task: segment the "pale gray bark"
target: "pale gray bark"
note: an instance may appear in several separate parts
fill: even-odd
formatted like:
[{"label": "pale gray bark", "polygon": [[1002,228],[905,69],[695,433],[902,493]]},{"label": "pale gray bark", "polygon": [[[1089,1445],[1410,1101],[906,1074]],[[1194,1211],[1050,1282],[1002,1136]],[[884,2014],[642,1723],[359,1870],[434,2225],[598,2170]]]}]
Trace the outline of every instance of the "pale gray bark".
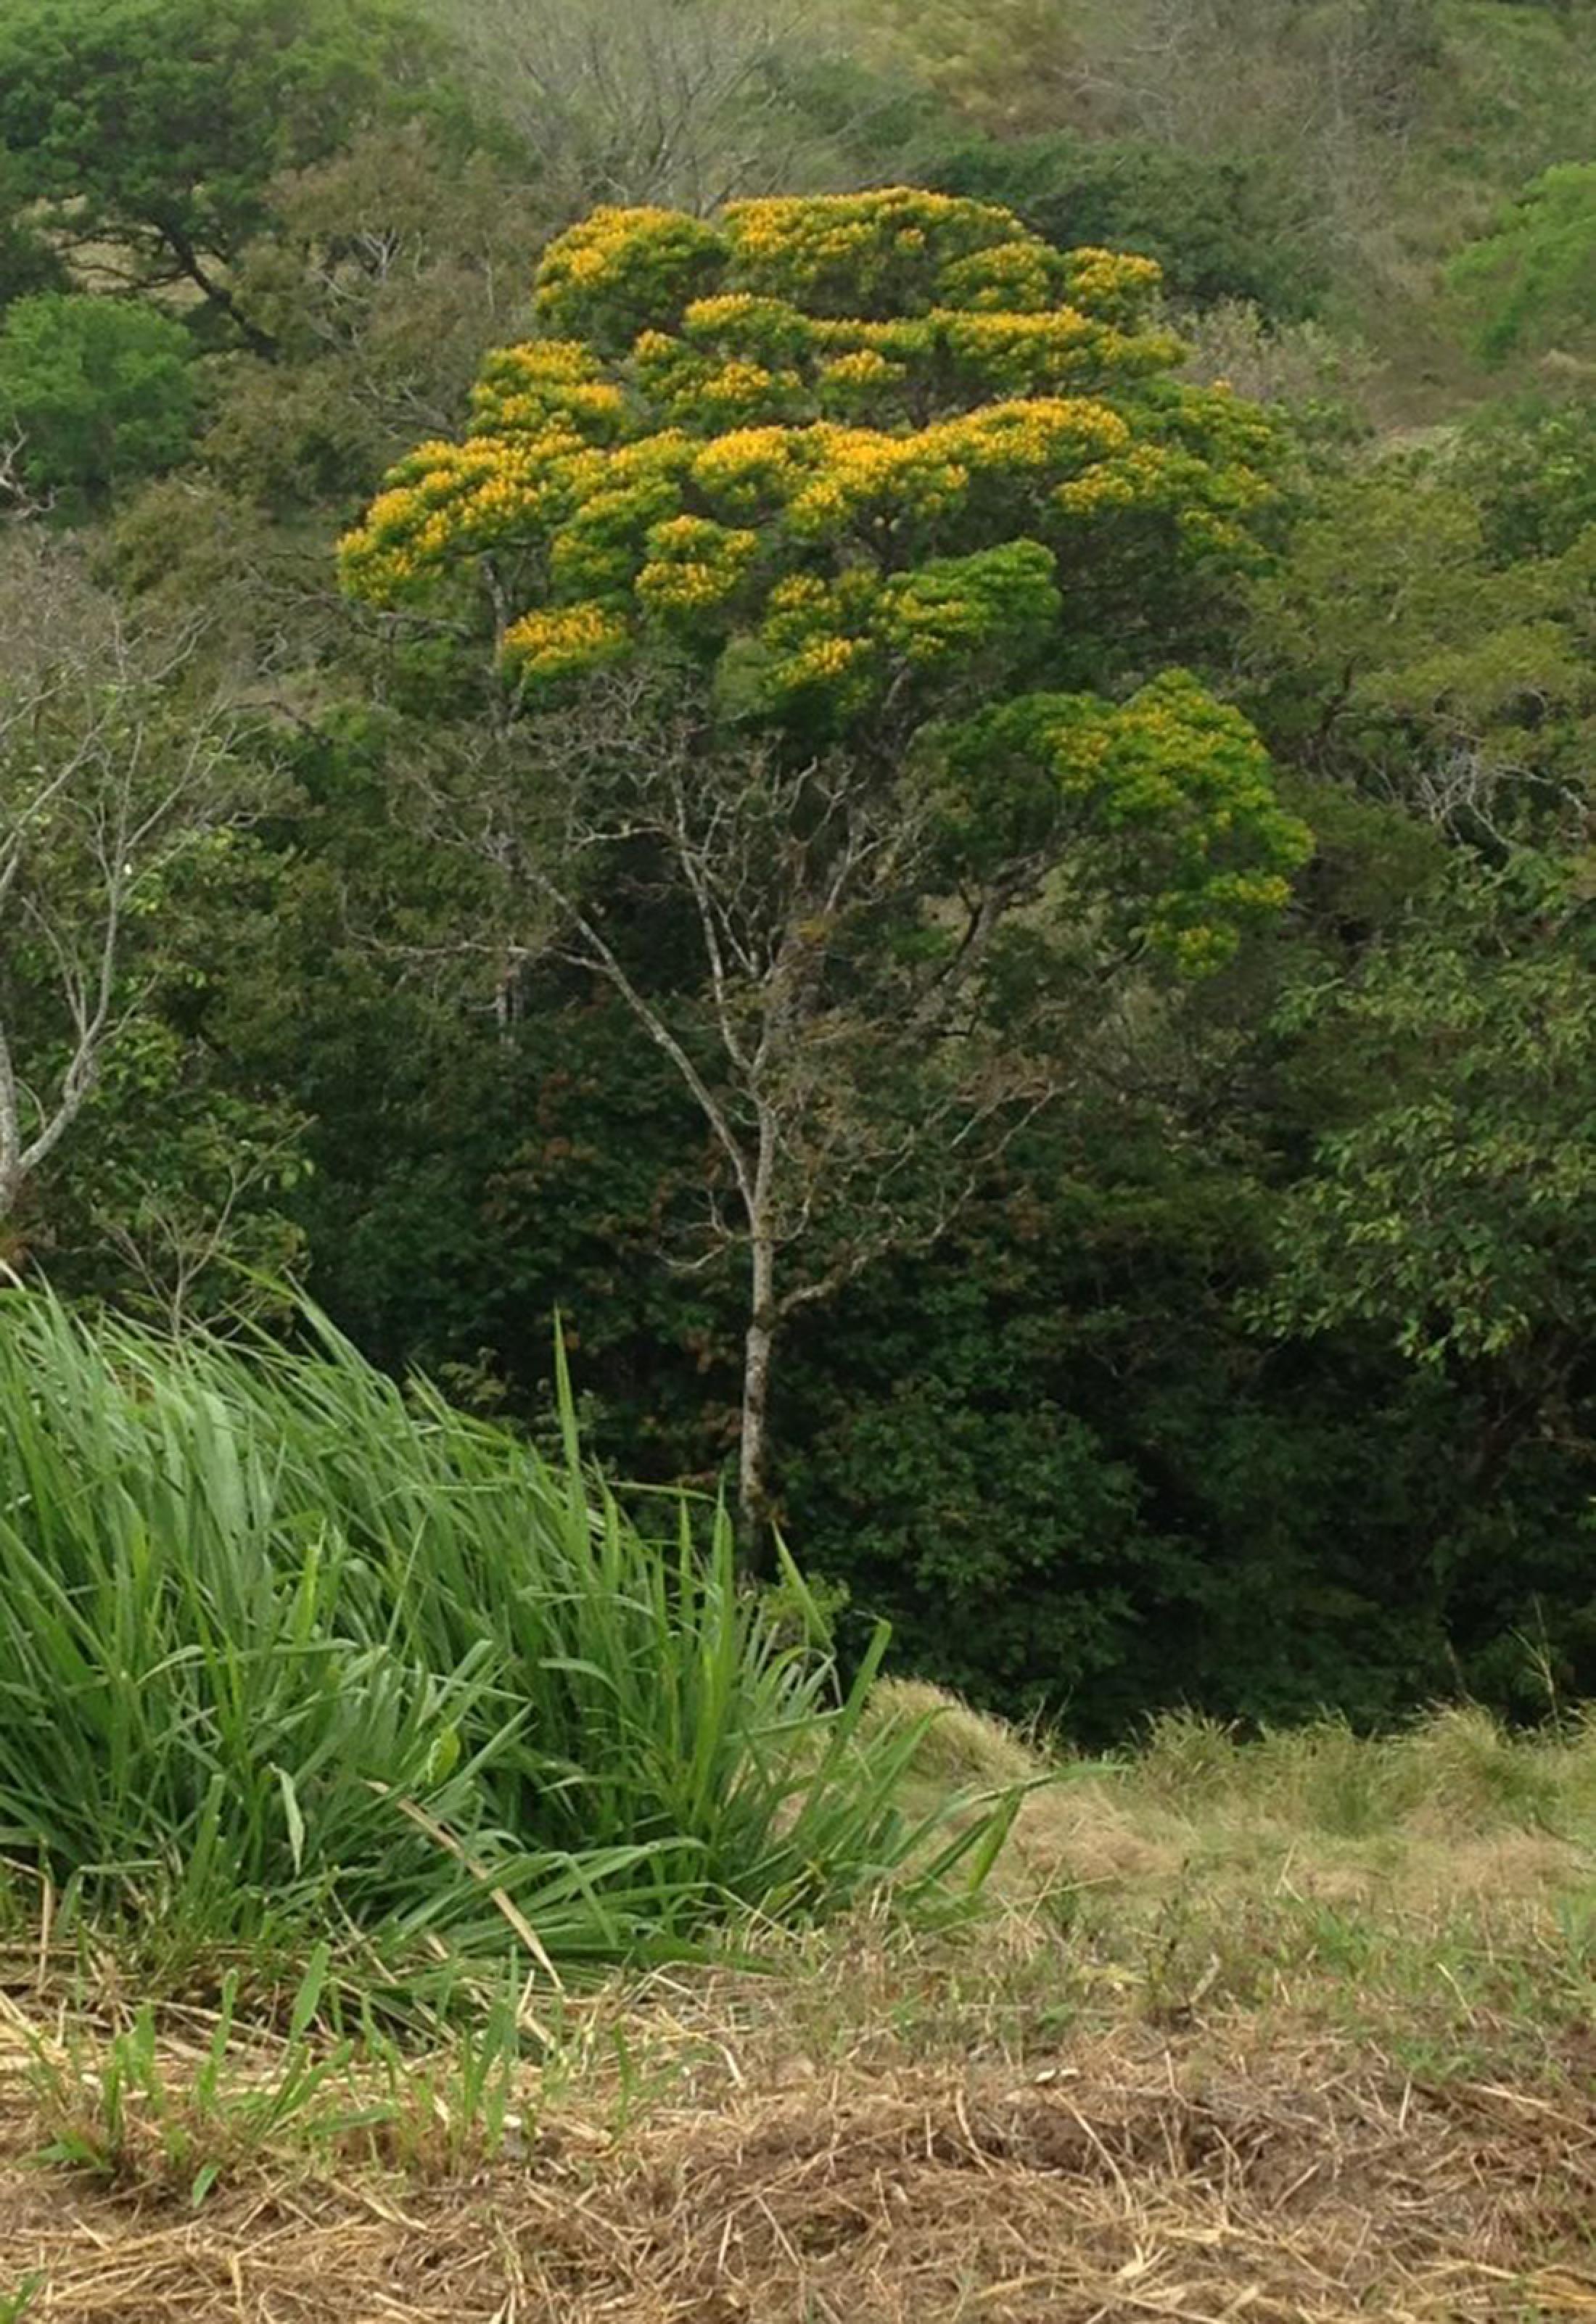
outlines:
[{"label": "pale gray bark", "polygon": [[[795,1314],[826,1301],[884,1254],[927,1245],[946,1230],[1000,1147],[1056,1093],[1053,1061],[1011,1021],[1001,1044],[985,1037],[978,997],[992,946],[1007,917],[1036,898],[1045,865],[1006,863],[974,892],[937,900],[945,942],[922,968],[875,953],[871,922],[927,893],[931,809],[912,787],[845,760],[793,764],[774,746],[748,738],[731,759],[690,720],[663,724],[643,682],[621,678],[566,723],[540,723],[537,747],[548,780],[527,775],[528,729],[504,735],[502,779],[474,763],[465,800],[432,791],[434,825],[490,857],[503,872],[510,894],[538,898],[541,926],[521,943],[483,940],[502,990],[506,962],[562,959],[605,981],[671,1065],[700,1111],[716,1161],[694,1250],[673,1262],[690,1268],[734,1257],[745,1272],[738,1487],[739,1531],[750,1565],[761,1564],[770,1541],[770,1442],[782,1334]],[[607,927],[605,878],[655,881],[691,910],[704,980],[699,996],[663,998],[632,973]],[[548,819],[529,825],[523,801],[545,800]],[[894,1076],[912,1079],[912,1101],[891,1096]]]},{"label": "pale gray bark", "polygon": [[[140,998],[123,987],[129,925],[141,892],[175,847],[216,819],[218,778],[234,723],[222,705],[186,693],[180,718],[171,709],[195,656],[192,632],[134,639],[114,606],[87,581],[70,549],[22,521],[0,530],[0,1219],[5,1218],[77,1123],[94,1090],[108,1047]],[[20,998],[23,989],[47,1004],[49,1024],[32,1022]],[[4,974],[7,957],[30,960],[25,987]]]}]

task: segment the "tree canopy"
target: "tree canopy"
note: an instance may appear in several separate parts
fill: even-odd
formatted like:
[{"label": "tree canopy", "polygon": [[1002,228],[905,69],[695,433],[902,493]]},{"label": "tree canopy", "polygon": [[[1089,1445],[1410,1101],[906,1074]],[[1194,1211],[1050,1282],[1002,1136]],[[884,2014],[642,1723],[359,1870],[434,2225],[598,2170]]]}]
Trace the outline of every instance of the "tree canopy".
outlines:
[{"label": "tree canopy", "polygon": [[400,102],[420,103],[439,65],[440,49],[420,19],[398,0],[23,0],[0,21],[0,142],[9,157],[13,198],[57,206],[59,235],[80,249],[108,241],[122,244],[140,274],[164,272],[187,280],[219,308],[231,309],[225,270],[267,219],[265,188],[277,172],[323,159],[340,149],[361,122]]},{"label": "tree canopy", "polygon": [[197,420],[198,397],[190,337],[180,322],[150,308],[85,295],[48,291],[15,301],[0,318],[0,438],[15,439],[17,471],[41,496],[64,490],[102,502],[115,483],[129,484],[176,465],[187,449]]},{"label": "tree canopy", "polygon": [[1591,352],[1596,338],[1596,162],[1566,162],[1545,170],[1501,215],[1492,231],[1460,253],[1450,268],[1450,281],[1474,312],[1480,346],[1494,361],[1521,351],[1536,353],[1556,347],[1573,355]]},{"label": "tree canopy", "polygon": [[[1250,914],[1278,909],[1304,839],[1275,803],[1247,730],[1179,677],[1161,675],[1129,705],[1066,689],[1157,669],[1158,617],[1177,632],[1190,590],[1212,591],[1250,554],[1246,520],[1268,496],[1268,426],[1235,396],[1173,381],[1177,345],[1145,316],[1157,267],[1095,249],[1060,254],[1000,208],[953,198],[902,191],[733,204],[718,224],[660,211],[601,211],[552,244],[538,272],[533,303],[548,334],[488,359],[464,442],[427,444],[401,466],[341,550],[346,586],[383,606],[438,601],[461,576],[486,578],[502,663],[529,705],[565,681],[650,651],[678,654],[710,672],[728,718],[776,729],[807,750],[844,738],[853,752],[893,753],[936,724],[937,759],[960,771],[949,844],[984,787],[976,850],[1035,844],[1045,825],[1068,821],[1107,835],[1173,819],[1184,826],[1148,928],[1192,961],[1227,951]],[[958,728],[978,702],[1035,695],[1000,727]],[[991,767],[1014,769],[1009,798],[993,798]]]}]

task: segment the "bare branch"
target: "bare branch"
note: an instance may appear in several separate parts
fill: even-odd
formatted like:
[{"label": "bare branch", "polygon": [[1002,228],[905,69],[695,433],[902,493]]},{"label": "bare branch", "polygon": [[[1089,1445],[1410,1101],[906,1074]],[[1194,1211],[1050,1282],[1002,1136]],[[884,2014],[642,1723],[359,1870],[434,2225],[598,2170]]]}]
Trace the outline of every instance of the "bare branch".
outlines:
[{"label": "bare branch", "polygon": [[114,605],[90,585],[70,548],[21,524],[0,533],[0,1215],[6,1212],[77,1123],[96,1085],[106,1051],[143,997],[127,973],[128,916],[143,886],[221,811],[218,780],[239,723],[226,703],[199,694],[191,684],[200,624],[190,621],[134,637]]}]

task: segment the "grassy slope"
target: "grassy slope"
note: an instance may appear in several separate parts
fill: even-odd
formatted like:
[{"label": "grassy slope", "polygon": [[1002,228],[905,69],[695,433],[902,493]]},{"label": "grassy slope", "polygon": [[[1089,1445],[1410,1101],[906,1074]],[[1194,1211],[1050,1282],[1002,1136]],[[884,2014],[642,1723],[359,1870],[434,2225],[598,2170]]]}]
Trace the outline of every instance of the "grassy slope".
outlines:
[{"label": "grassy slope", "polygon": [[[61,2318],[623,2319],[623,2324],[1005,2319],[1541,2318],[1596,2315],[1596,1732],[1509,1742],[1472,1713],[1447,1712],[1406,1738],[1367,1745],[1332,1727],[1244,1748],[1193,1721],[1169,1721],[1128,1766],[1074,1766],[1029,1800],[988,1914],[974,1926],[916,1936],[874,1914],[784,1944],[761,1975],[727,1964],[533,2004],[547,2040],[408,2062],[329,2053],[318,2036],[235,2035],[213,2088],[206,2061],[215,2015],[171,2009],[143,2067],[112,1970],[68,2004],[62,1974],[19,1948],[0,2007],[0,2292],[40,2273],[36,2313]],[[1023,1740],[955,1710],[922,1755],[917,1784],[1034,1776],[1041,1764]],[[106,2071],[120,2062],[136,2086],[125,2106],[107,2106]],[[44,2176],[22,2159],[53,2139],[67,2159]]]},{"label": "grassy slope", "polygon": [[1560,10],[1519,0],[1444,0],[1440,12],[1446,62],[1430,83],[1421,117],[1395,158],[1370,253],[1370,295],[1363,295],[1355,276],[1343,278],[1335,304],[1341,320],[1369,344],[1379,370],[1370,398],[1376,419],[1393,429],[1425,424],[1534,380],[1533,366],[1504,374],[1479,364],[1468,350],[1466,327],[1444,290],[1442,270],[1456,251],[1488,229],[1506,201],[1554,161],[1590,158],[1596,112],[1596,11],[1584,0]]},{"label": "grassy slope", "polygon": [[[1509,198],[1553,161],[1589,159],[1596,115],[1596,8],[1591,0],[1436,0],[1439,62],[1413,80],[1409,106],[1391,123],[1339,115],[1336,94],[1287,49],[1271,50],[1269,28],[1289,21],[1289,12],[1239,6],[1222,51],[1201,32],[1202,10],[1139,0],[867,0],[857,20],[866,44],[873,27],[889,67],[935,85],[978,122],[999,131],[1067,129],[1085,136],[1139,135],[1197,151],[1268,153],[1315,192],[1332,259],[1324,323],[1369,354],[1372,371],[1361,399],[1382,430],[1427,426],[1520,382],[1480,365],[1442,281],[1445,261],[1484,230]],[[1316,14],[1333,22],[1335,0]]]}]

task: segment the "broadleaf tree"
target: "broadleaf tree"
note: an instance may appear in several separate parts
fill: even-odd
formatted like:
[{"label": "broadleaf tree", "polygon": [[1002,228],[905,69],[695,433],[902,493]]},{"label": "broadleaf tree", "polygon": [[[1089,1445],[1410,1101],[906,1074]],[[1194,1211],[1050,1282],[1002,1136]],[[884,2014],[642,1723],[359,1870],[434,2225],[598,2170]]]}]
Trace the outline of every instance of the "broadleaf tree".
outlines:
[{"label": "broadleaf tree", "polygon": [[73,549],[38,523],[14,520],[0,531],[0,1224],[11,1218],[78,1127],[107,1078],[148,1079],[165,1034],[149,1006],[152,989],[171,972],[150,936],[172,910],[171,897],[226,853],[258,803],[262,775],[244,763],[244,715],[204,677],[194,625],[135,627],[94,583]]},{"label": "broadleaf tree", "polygon": [[268,222],[268,185],[279,171],[322,160],[339,151],[360,124],[398,106],[414,109],[433,101],[446,52],[420,17],[392,0],[16,0],[0,21],[0,147],[7,191],[47,222],[54,243],[88,254],[102,272],[115,251],[116,269],[139,285],[183,281],[258,349],[270,343],[235,299],[230,274],[243,247]]},{"label": "broadleaf tree", "polygon": [[934,1240],[1002,1140],[1067,1083],[1082,1043],[1128,993],[1225,964],[1250,927],[1279,912],[1308,836],[1276,800],[1265,751],[1248,724],[1176,662],[1256,550],[1250,521],[1268,498],[1269,427],[1236,396],[1177,382],[1178,346],[1154,318],[1157,267],[1094,249],[1061,253],[992,207],[920,191],[738,202],[712,221],[658,209],[600,210],[549,247],[534,287],[540,336],[487,359],[465,439],[427,443],[400,466],[340,552],[347,589],[402,619],[480,626],[501,667],[509,713],[454,804],[535,911],[520,950],[568,958],[616,990],[693,1092],[709,1136],[706,1252],[740,1250],[748,1267],[738,1497],[750,1545],[766,1530],[770,1374],[783,1324],[889,1250]]},{"label": "broadleaf tree", "polygon": [[1544,354],[1554,347],[1574,358],[1591,355],[1596,311],[1596,161],[1565,161],[1548,168],[1525,189],[1486,235],[1460,252],[1448,269],[1449,284],[1473,317],[1480,352],[1498,363],[1517,353]]},{"label": "broadleaf tree", "polygon": [[69,503],[102,504],[115,487],[172,467],[183,458],[194,430],[197,403],[189,336],[180,323],[152,308],[90,295],[48,291],[13,302],[0,320],[0,438],[14,447],[14,477],[37,499],[65,494]]}]

